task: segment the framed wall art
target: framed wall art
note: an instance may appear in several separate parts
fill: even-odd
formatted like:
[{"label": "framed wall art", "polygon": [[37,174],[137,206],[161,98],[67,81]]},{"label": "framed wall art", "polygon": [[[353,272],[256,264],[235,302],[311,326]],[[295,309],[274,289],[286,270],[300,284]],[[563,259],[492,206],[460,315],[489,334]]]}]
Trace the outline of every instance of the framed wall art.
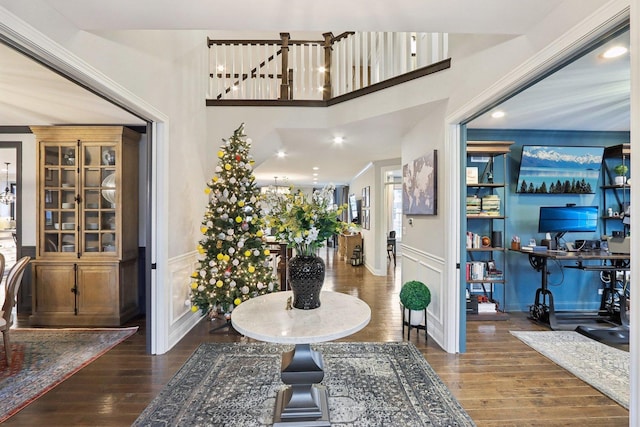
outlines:
[{"label": "framed wall art", "polygon": [[369,208],[370,206],[370,186],[369,186],[362,188],[362,202],[363,208]]},{"label": "framed wall art", "polygon": [[403,214],[410,215],[437,215],[437,149],[432,153],[426,154],[403,166]]},{"label": "framed wall art", "polygon": [[363,229],[370,230],[370,210],[368,209],[363,209],[362,213],[363,215],[363,220],[362,225]]}]

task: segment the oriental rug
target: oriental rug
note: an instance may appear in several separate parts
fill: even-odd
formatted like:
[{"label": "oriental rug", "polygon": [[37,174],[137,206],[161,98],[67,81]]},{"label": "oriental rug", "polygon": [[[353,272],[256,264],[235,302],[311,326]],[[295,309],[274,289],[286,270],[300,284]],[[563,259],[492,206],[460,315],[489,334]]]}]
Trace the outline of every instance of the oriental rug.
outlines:
[{"label": "oriental rug", "polygon": [[[329,414],[332,426],[475,426],[473,422],[414,345],[410,343],[323,343],[311,345],[323,355],[325,374],[322,384],[328,389]],[[293,346],[258,343],[203,343],[139,417],[133,426],[266,426],[272,424],[277,392],[285,387],[280,378],[281,352],[291,350]]]},{"label": "oriental rug", "polygon": [[628,409],[630,389],[629,381],[630,369],[630,354],[625,351],[611,347],[572,331],[511,331],[511,333],[529,346],[618,403]]},{"label": "oriental rug", "polygon": [[4,346],[0,347],[0,423],[1,423],[99,357],[137,331],[137,327],[131,328],[103,329],[11,329],[12,362],[9,368],[6,363]]}]

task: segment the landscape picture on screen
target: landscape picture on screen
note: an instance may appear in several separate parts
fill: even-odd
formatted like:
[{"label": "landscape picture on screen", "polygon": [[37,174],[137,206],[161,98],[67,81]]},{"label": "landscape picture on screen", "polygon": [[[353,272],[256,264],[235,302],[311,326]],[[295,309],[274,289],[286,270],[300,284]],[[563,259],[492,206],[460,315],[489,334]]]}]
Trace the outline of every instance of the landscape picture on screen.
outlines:
[{"label": "landscape picture on screen", "polygon": [[532,194],[592,194],[597,189],[604,147],[568,146],[523,146],[522,156],[516,192]]}]

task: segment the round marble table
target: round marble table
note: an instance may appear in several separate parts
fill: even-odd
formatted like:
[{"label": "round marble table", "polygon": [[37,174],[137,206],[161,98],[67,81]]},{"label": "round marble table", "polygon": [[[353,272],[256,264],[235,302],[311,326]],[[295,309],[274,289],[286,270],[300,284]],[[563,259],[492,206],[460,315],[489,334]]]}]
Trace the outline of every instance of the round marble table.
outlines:
[{"label": "round marble table", "polygon": [[350,295],[325,290],[320,294],[321,307],[311,310],[303,310],[290,308],[291,291],[267,294],[245,301],[232,311],[231,320],[233,327],[240,333],[248,337],[262,341],[285,344],[296,344],[292,351],[283,353],[281,369],[281,377],[284,383],[291,385],[277,395],[274,419],[274,426],[330,426],[327,401],[327,392],[325,388],[314,385],[321,382],[324,376],[322,354],[310,348],[310,344],[338,339],[352,334],[364,328],[370,321],[371,311],[368,305],[359,299]]}]

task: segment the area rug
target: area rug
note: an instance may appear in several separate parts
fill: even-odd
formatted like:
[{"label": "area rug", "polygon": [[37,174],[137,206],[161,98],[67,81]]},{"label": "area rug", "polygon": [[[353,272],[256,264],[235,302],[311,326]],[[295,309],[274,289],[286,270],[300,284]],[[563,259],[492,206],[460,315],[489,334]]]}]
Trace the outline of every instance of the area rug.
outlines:
[{"label": "area rug", "polygon": [[[473,422],[413,344],[409,343],[323,343],[311,345],[323,355],[325,374],[322,384],[328,389],[331,426],[475,426]],[[139,417],[133,426],[267,426],[273,423],[274,406],[278,391],[285,387],[280,378],[281,353],[290,350],[293,346],[258,343],[203,343]]]},{"label": "area rug", "polygon": [[81,369],[136,332],[138,328],[101,329],[12,329],[11,334],[12,362],[10,368],[6,365],[4,346],[0,347],[0,423],[10,417]]},{"label": "area rug", "polygon": [[531,347],[571,373],[628,409],[630,388],[629,382],[630,356],[628,352],[611,347],[591,339],[573,331],[511,331],[512,334]]}]

